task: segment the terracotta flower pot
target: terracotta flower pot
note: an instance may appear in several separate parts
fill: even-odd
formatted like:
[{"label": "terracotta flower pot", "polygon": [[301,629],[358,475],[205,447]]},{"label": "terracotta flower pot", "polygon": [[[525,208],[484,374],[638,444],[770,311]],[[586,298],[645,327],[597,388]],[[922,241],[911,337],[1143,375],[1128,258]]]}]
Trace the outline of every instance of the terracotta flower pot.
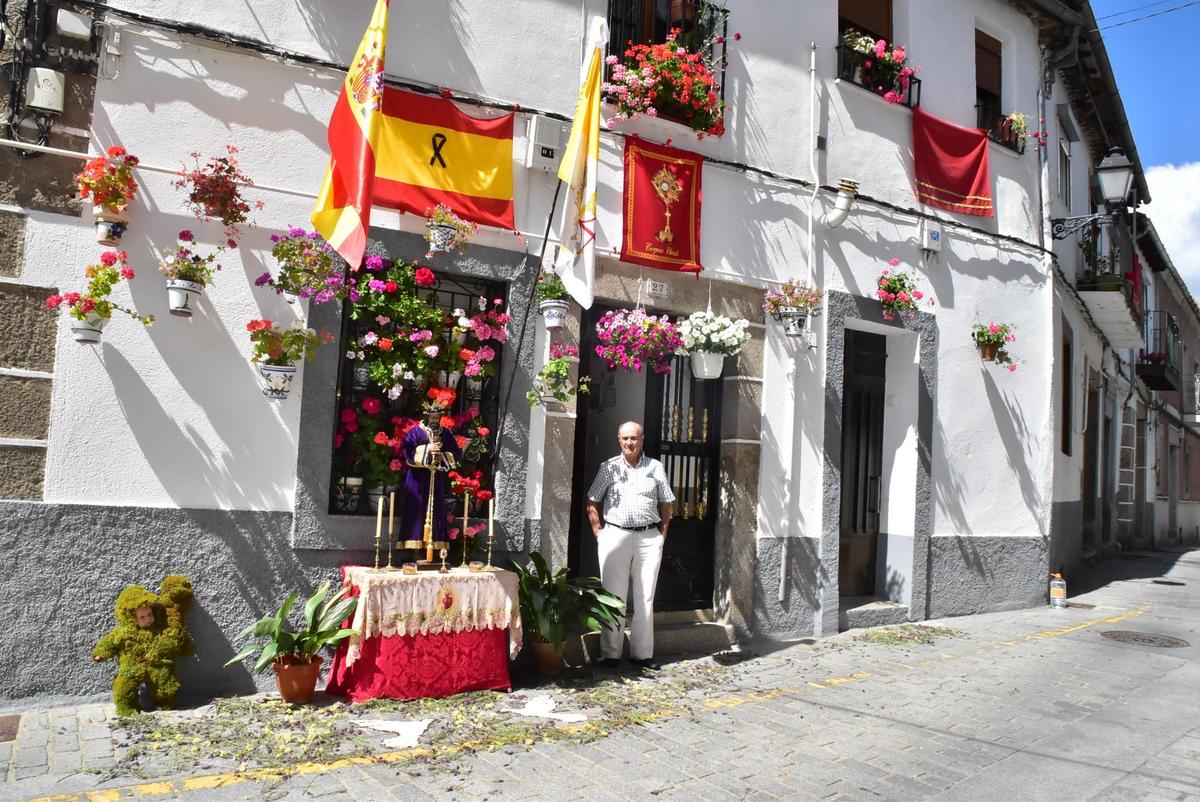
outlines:
[{"label": "terracotta flower pot", "polygon": [[977,342],[977,346],[982,360],[988,362],[994,362],[996,360],[1000,346],[997,344],[993,344]]},{"label": "terracotta flower pot", "polygon": [[539,673],[545,676],[554,676],[559,672],[562,666],[562,655],[560,650],[550,643],[536,640],[532,642],[532,650]]},{"label": "terracotta flower pot", "polygon": [[279,692],[282,700],[291,704],[308,704],[313,696],[323,658],[315,655],[310,662],[304,663],[274,661],[272,665],[276,676]]}]

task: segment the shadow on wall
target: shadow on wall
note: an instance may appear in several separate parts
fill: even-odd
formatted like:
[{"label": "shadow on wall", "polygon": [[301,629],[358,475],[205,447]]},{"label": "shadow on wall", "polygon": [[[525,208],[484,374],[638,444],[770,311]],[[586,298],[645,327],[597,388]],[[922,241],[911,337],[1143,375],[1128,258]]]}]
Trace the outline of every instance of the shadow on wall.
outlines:
[{"label": "shadow on wall", "polygon": [[887,578],[884,589],[884,597],[892,601],[898,602],[906,597],[906,593],[907,577],[892,568]]},{"label": "shadow on wall", "polygon": [[[753,632],[760,635],[800,636],[814,633],[816,613],[820,604],[820,589],[827,584],[827,575],[819,555],[820,539],[800,537],[796,538],[765,538],[757,540],[758,564],[755,573],[755,588],[751,627]],[[781,576],[786,578],[781,598]]]},{"label": "shadow on wall", "polygon": [[[1041,511],[1043,500],[1027,467],[1032,456],[1030,443],[1036,442],[1036,436],[1024,425],[1025,415],[1011,393],[1001,390],[996,384],[990,370],[984,368],[984,385],[992,412],[997,424],[997,430],[1003,442],[1010,470],[1017,479],[1025,505],[1035,520],[1042,520]],[[1047,533],[1043,531],[1039,533],[1045,541]]]}]

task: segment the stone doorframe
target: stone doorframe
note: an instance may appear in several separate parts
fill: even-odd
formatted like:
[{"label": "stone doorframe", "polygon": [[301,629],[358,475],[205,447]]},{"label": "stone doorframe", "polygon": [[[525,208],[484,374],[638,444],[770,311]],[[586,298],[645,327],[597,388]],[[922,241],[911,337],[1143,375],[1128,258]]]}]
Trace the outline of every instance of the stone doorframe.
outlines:
[{"label": "stone doorframe", "polygon": [[[712,302],[713,312],[751,321],[752,339],[723,376],[719,490],[720,505],[715,537],[713,614],[717,620],[734,625],[740,639],[749,635],[756,566],[755,546],[760,455],[763,355],[765,331],[761,289],[723,282],[713,287]],[[574,400],[544,413],[544,447],[542,451],[540,511],[529,526],[551,553],[554,567],[567,566],[571,523],[572,481],[552,481],[550,477],[574,477],[577,408]],[[595,300],[630,308],[637,302],[639,276],[652,273],[654,279],[668,285],[669,295],[664,298],[643,298],[643,303],[678,317],[706,309],[708,301],[708,283],[693,276],[662,271],[644,271],[622,263],[605,262],[596,274]],[[566,324],[558,339],[565,344],[578,346],[582,311],[573,303]],[[540,425],[535,416],[531,426],[536,452],[536,436]],[[544,347],[544,332],[540,332],[538,345]]]},{"label": "stone doorframe", "polygon": [[844,351],[846,320],[855,319],[894,329],[914,332],[918,338],[916,502],[914,527],[912,584],[909,620],[928,619],[928,584],[930,543],[933,521],[933,488],[931,479],[933,420],[937,397],[938,327],[934,315],[919,311],[914,319],[885,321],[882,316],[882,306],[877,300],[832,290],[827,293],[822,531],[820,549],[821,575],[825,578],[818,595],[820,633],[827,634],[837,633],[839,612],[838,563],[842,460],[841,445],[844,384]]}]

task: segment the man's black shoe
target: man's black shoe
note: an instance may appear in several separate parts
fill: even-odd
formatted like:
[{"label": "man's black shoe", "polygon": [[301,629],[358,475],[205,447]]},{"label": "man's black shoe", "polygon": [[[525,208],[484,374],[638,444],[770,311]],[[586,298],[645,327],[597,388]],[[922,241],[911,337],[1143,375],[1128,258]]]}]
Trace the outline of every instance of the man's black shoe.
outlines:
[{"label": "man's black shoe", "polygon": [[601,662],[602,666],[607,669],[615,669],[620,667],[621,663],[620,658],[604,658]]},{"label": "man's black shoe", "polygon": [[632,659],[631,662],[634,666],[643,670],[652,671],[661,671],[662,666],[652,658],[646,658],[644,659]]}]

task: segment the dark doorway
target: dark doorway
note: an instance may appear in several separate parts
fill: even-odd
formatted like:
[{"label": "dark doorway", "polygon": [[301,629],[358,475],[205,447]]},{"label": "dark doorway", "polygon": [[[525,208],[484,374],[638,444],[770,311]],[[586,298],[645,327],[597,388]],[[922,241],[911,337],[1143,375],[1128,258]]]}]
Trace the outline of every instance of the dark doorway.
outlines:
[{"label": "dark doorway", "polygon": [[675,357],[670,375],[645,371],[634,374],[609,369],[595,354],[594,324],[610,308],[595,306],[583,315],[580,349],[580,375],[591,376],[591,393],[579,397],[577,413],[569,565],[573,575],[599,576],[596,544],[586,520],[586,493],[602,460],[618,455],[617,430],[623,421],[641,420],[646,435],[645,454],[662,461],[676,498],[656,592],[656,610],[710,609],[713,603],[715,530],[719,508],[719,452],[721,380],[697,380],[692,376],[688,357]]},{"label": "dark doorway", "polygon": [[848,329],[845,334],[845,350],[842,427],[841,503],[839,549],[839,593],[843,596],[875,596],[876,563],[882,490],[882,441],[887,339],[883,336]]},{"label": "dark doorway", "polygon": [[1098,428],[1100,424],[1100,409],[1101,397],[1094,372],[1089,378],[1088,392],[1086,397],[1087,409],[1084,419],[1082,484],[1081,489],[1083,529],[1082,538],[1082,550],[1085,558],[1090,558],[1098,552],[1101,523],[1098,501],[1099,481],[1099,445]]}]

